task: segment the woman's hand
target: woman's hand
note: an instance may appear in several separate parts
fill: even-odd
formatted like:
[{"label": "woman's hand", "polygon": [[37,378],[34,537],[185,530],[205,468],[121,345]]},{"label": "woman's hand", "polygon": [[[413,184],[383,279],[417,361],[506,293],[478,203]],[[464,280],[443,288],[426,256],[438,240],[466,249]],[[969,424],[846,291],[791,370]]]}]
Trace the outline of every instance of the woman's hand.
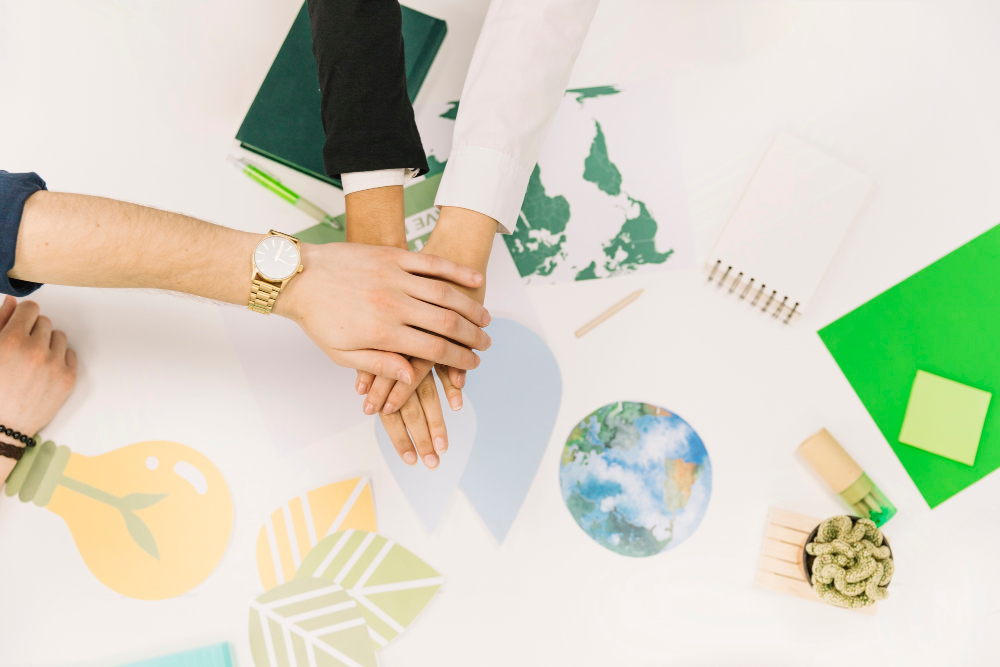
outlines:
[{"label": "woman's hand", "polygon": [[[39,315],[39,306],[33,301],[17,302],[12,296],[5,296],[0,307],[0,406],[0,425],[32,437],[49,423],[67,399],[75,384],[77,368],[76,354],[69,348],[65,332],[53,330],[51,319]],[[6,479],[16,462],[13,458],[0,456],[0,484]],[[0,433],[0,442],[22,448],[23,443]]]}]

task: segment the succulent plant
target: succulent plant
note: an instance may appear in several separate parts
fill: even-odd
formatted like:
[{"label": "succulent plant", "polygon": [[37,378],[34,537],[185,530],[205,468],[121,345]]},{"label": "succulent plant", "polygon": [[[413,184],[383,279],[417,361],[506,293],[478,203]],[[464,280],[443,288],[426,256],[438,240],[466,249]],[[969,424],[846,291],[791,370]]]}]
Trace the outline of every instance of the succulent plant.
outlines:
[{"label": "succulent plant", "polygon": [[848,608],[862,608],[887,597],[887,589],[895,569],[889,546],[885,544],[883,534],[870,519],[854,519],[848,516],[835,516],[821,523],[814,539],[806,547],[806,552],[815,557],[812,567],[811,582],[813,588],[822,600],[838,606]]}]

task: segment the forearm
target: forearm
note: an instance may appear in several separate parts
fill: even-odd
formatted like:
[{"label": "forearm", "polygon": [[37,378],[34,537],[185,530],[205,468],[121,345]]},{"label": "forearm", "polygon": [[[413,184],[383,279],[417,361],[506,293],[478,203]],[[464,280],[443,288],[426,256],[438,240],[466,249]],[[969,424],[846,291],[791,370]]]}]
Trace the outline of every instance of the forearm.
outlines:
[{"label": "forearm", "polygon": [[497,220],[506,234],[514,230],[519,210],[548,131],[559,108],[573,67],[598,5],[598,0],[505,0],[491,2],[466,78],[455,126],[452,148],[436,198],[436,205],[461,207],[478,211]]},{"label": "forearm", "polygon": [[413,168],[422,173],[427,172],[427,164],[408,95],[401,23],[401,9],[397,0],[308,0],[308,8],[312,27],[313,45],[321,92],[321,115],[326,136],[323,154],[325,167],[329,175],[397,168]]},{"label": "forearm", "polygon": [[397,247],[404,250],[408,249],[404,223],[404,195],[402,186],[392,186],[359,191],[347,195],[345,202],[347,223],[346,236],[348,242]]},{"label": "forearm", "polygon": [[128,203],[91,196],[42,191],[30,196],[25,205],[18,237],[15,265],[9,273],[10,277],[41,283],[96,287],[148,288],[176,291],[224,302],[245,305],[249,294],[251,252],[261,236],[219,226],[190,217]]}]

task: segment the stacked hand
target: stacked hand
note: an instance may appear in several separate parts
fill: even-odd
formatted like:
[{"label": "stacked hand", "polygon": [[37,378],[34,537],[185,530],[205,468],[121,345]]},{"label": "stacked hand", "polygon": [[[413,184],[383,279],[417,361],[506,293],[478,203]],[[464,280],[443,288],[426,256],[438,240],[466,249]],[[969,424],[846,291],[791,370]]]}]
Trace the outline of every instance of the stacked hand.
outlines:
[{"label": "stacked hand", "polygon": [[[356,386],[358,394],[367,394],[362,409],[369,415],[378,412],[385,428],[402,460],[412,466],[419,457],[429,469],[436,468],[440,462],[439,455],[448,450],[448,441],[439,394],[431,370],[435,367],[452,410],[461,409],[466,367],[413,354],[410,360],[414,373],[414,382],[397,381],[390,376],[375,377],[372,373],[359,371]],[[449,259],[484,274],[497,224],[486,216],[465,209],[445,208],[441,213],[434,231],[419,255]],[[348,198],[348,241],[406,247],[402,216],[382,204],[389,193],[386,189],[355,193]],[[442,279],[481,305],[485,297],[485,282],[474,285],[456,282],[444,275]],[[482,326],[489,323],[488,315]],[[402,193],[398,194],[400,205]]]},{"label": "stacked hand", "polygon": [[482,285],[485,279],[481,273],[442,258],[393,248],[348,244],[302,245],[302,262],[308,268],[298,279],[292,280],[276,304],[274,312],[296,321],[309,337],[337,364],[361,370],[392,382],[415,383],[416,372],[406,357],[424,358],[462,369],[476,368],[480,358],[470,349],[486,350],[492,341],[480,327],[489,323],[489,315],[482,305],[443,280],[469,289]]}]

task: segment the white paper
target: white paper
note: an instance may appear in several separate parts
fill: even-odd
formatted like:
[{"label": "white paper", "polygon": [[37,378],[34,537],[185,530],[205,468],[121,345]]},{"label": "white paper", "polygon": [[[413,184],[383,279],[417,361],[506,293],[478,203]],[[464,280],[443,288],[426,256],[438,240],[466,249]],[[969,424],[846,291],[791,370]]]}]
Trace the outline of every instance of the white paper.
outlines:
[{"label": "white paper", "polygon": [[873,183],[871,178],[808,144],[785,133],[778,133],[706,262],[705,269],[714,280],[753,300],[758,294],[777,305],[784,303],[788,312],[802,313],[814,294],[857,215]]},{"label": "white paper", "polygon": [[546,284],[695,266],[689,216],[673,130],[668,84],[661,79],[621,90],[606,85],[606,92],[590,96],[573,91],[567,92],[547,138],[531,181],[516,230],[505,238],[519,272],[530,284]]}]

